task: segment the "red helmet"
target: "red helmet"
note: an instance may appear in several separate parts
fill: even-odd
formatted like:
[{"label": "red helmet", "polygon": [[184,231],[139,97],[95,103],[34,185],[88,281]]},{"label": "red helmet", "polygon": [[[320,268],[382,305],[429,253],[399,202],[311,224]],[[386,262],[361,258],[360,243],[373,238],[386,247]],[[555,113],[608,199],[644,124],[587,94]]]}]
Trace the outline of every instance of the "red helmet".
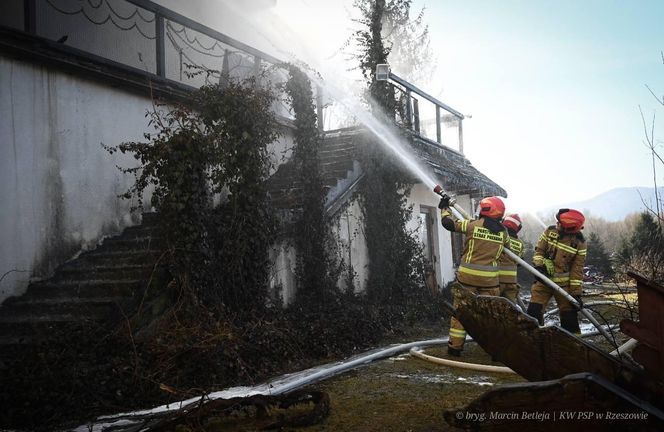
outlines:
[{"label": "red helmet", "polygon": [[490,218],[499,219],[504,215],[505,210],[505,206],[503,202],[500,198],[496,196],[491,196],[493,197],[488,197],[481,200],[479,205],[480,209],[479,216],[485,216]]},{"label": "red helmet", "polygon": [[585,218],[583,214],[577,210],[571,209],[560,209],[556,215],[556,218],[562,228],[563,232],[571,234],[577,233],[581,231],[584,227]]},{"label": "red helmet", "polygon": [[522,222],[520,216],[517,214],[512,214],[505,216],[505,217],[502,222],[505,227],[514,231],[518,233],[522,227]]}]

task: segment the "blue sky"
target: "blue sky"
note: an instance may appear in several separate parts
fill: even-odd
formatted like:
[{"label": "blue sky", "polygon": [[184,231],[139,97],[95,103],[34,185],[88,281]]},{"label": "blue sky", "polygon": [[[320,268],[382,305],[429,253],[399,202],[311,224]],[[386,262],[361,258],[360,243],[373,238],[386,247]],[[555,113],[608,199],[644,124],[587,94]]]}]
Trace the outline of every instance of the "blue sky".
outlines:
[{"label": "blue sky", "polygon": [[[426,5],[425,21],[429,24],[433,49],[437,60],[437,70],[431,82],[415,84],[472,118],[464,122],[465,153],[474,165],[506,189],[510,196],[508,204],[513,211],[527,211],[592,197],[612,188],[630,186],[653,186],[650,155],[645,146],[639,104],[649,120],[657,104],[644,85],[664,95],[664,68],[660,53],[664,48],[664,27],[659,23],[664,16],[664,1],[473,0],[414,0],[411,10],[415,13]],[[352,31],[349,16],[352,0],[333,2],[319,0],[278,0],[277,11],[296,34],[305,35],[301,43],[326,62]],[[657,180],[664,185],[664,165]],[[341,62],[344,57],[337,55],[332,62]],[[664,106],[661,114],[664,125]]]},{"label": "blue sky", "polygon": [[507,189],[513,205],[528,210],[591,197],[613,187],[653,185],[649,153],[643,144],[643,132],[638,106],[650,118],[657,105],[644,84],[664,94],[664,70],[659,52],[664,48],[664,30],[659,22],[664,15],[664,2],[630,1],[440,1],[414,2],[413,11],[426,4],[425,16],[430,28],[432,41],[438,60],[436,79],[427,86],[443,100],[473,117],[465,122],[465,151],[472,163]]}]

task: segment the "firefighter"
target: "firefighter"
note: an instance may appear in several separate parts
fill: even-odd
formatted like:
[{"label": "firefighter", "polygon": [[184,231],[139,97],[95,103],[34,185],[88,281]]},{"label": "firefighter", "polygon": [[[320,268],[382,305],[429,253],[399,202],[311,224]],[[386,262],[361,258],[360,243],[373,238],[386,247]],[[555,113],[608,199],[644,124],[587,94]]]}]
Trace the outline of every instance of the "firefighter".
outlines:
[{"label": "firefighter", "polygon": [[[548,227],[540,237],[537,243],[533,260],[533,266],[572,296],[581,306],[582,283],[583,269],[587,252],[585,239],[581,232],[585,221],[584,215],[579,211],[572,209],[560,209],[556,215],[557,224]],[[576,308],[563,296],[539,280],[532,285],[531,292],[531,300],[526,313],[538,319],[539,323],[543,326],[543,311],[553,295],[558,305],[561,327],[574,334],[580,334],[577,312]]]},{"label": "firefighter", "polygon": [[[449,231],[458,232],[465,234],[465,243],[460,265],[457,272],[457,281],[463,288],[480,295],[499,295],[499,275],[497,262],[504,248],[509,245],[509,236],[505,228],[500,222],[505,210],[505,205],[499,197],[488,197],[481,200],[479,206],[479,218],[471,220],[457,220],[449,210],[450,200],[449,196],[443,196],[439,204],[442,226]],[[448,355],[460,356],[465,342],[466,333],[462,325],[456,318],[452,316],[450,326],[448,349]],[[458,306],[455,298],[454,307]]]},{"label": "firefighter", "polygon": [[[517,264],[504,253],[500,256],[499,265],[500,296],[504,297],[515,303],[518,295],[517,274]],[[510,214],[503,219],[502,224],[506,228],[509,235],[509,249],[519,257],[523,257],[524,246],[523,242],[517,237],[522,225],[521,217],[517,214]]]}]

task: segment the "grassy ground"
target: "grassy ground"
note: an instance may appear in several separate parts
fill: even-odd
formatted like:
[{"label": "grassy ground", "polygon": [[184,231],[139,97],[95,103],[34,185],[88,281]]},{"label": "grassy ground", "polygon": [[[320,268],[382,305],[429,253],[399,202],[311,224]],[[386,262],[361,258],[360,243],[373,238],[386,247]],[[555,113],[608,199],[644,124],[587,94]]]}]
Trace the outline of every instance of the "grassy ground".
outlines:
[{"label": "grassy ground", "polygon": [[[330,397],[330,414],[322,423],[304,428],[282,430],[317,431],[440,431],[456,430],[448,425],[443,418],[443,411],[459,409],[493,386],[503,383],[524,381],[520,377],[513,375],[484,373],[441,366],[405,354],[400,356],[373,363],[318,384],[313,388],[328,393]],[[216,432],[227,431],[254,431],[266,424],[267,420],[257,420],[249,415],[226,419],[215,419],[208,430]],[[474,343],[468,343],[462,361],[498,365]],[[426,349],[427,354],[439,357],[447,357],[444,346]],[[429,328],[428,333],[410,340],[427,339],[440,336],[438,330]],[[290,416],[300,412],[290,409],[288,413],[272,411],[271,422],[281,414]]]},{"label": "grassy ground", "polygon": [[[493,374],[446,367],[408,356],[403,356],[373,364],[352,373],[324,383],[319,388],[330,393],[332,400],[332,410],[329,418],[322,424],[306,429],[314,431],[357,430],[368,431],[439,431],[454,430],[443,419],[443,411],[461,408],[493,386],[502,383],[524,381],[517,375]],[[490,357],[475,344],[470,343],[464,352],[463,361],[492,364]],[[444,348],[427,349],[426,354],[447,358]]]},{"label": "grassy ground", "polygon": [[[316,385],[315,389],[327,392],[330,397],[330,414],[322,423],[304,428],[284,430],[318,431],[440,431],[457,430],[447,424],[443,418],[443,411],[459,409],[495,385],[524,381],[520,376],[512,375],[483,373],[445,367],[406,355],[373,363]],[[446,334],[446,323],[441,321],[437,326],[415,326],[397,335],[389,336],[384,340],[385,344],[442,337]],[[603,325],[605,319],[613,324],[625,318],[639,319],[632,315],[636,309],[618,305],[592,306],[597,313],[598,319]],[[219,420],[210,430],[215,431],[256,431],[262,422],[245,417],[232,419]],[[625,298],[631,303],[637,299],[634,291],[626,293],[606,292],[601,289],[590,290],[584,298],[585,303],[608,299],[622,302]],[[478,363],[501,365],[491,361],[490,357],[476,344],[468,343],[461,360]],[[601,335],[588,339],[607,351],[612,349]],[[447,358],[444,346],[425,350],[427,354]],[[627,338],[616,332],[617,344],[625,342]]]}]

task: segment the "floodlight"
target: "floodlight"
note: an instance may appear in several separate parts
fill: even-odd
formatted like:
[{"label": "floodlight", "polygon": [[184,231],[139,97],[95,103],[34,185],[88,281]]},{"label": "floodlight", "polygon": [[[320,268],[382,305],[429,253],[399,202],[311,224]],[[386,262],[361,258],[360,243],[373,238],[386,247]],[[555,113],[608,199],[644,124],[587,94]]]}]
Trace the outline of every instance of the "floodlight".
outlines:
[{"label": "floodlight", "polygon": [[390,68],[388,64],[377,64],[376,67],[376,80],[379,81],[387,81],[389,78],[390,72]]}]

